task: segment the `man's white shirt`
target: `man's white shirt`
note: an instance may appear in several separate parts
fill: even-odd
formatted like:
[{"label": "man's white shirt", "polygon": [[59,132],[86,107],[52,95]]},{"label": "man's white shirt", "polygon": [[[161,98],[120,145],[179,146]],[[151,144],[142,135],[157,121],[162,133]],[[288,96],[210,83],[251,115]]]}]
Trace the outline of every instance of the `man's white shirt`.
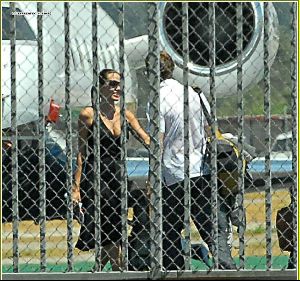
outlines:
[{"label": "man's white shirt", "polygon": [[[162,161],[162,172],[164,181],[167,185],[171,185],[184,179],[184,85],[173,79],[168,79],[161,82],[160,87],[160,130],[164,135]],[[200,176],[204,174],[203,158],[206,147],[206,140],[204,128],[206,121],[204,113],[201,107],[199,95],[189,86],[189,147],[190,153],[189,157],[190,161],[190,178]],[[210,107],[208,102],[203,94],[201,94],[202,99],[209,113],[210,111]]]}]

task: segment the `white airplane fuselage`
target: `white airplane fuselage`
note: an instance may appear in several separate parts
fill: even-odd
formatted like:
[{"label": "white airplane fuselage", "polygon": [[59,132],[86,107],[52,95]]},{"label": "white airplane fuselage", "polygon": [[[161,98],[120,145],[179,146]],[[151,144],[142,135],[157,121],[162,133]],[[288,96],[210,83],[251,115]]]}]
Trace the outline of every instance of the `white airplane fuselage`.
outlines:
[{"label": "white airplane fuselage", "polygon": [[[38,120],[38,62],[37,39],[37,17],[34,13],[30,15],[16,16],[17,25],[16,56],[16,66],[17,124],[21,125]],[[76,2],[70,2],[70,32],[69,39],[71,52],[70,65],[70,75],[71,107],[79,107],[91,105],[90,92],[92,84],[93,71],[92,66],[93,59],[92,42],[92,3]],[[63,107],[65,103],[65,46],[64,23],[64,4],[57,2],[43,2],[43,11],[47,13],[43,18],[43,50],[44,102],[43,106],[44,114],[47,116],[51,99]],[[243,53],[243,72],[242,83],[243,89],[258,82],[262,79],[264,66],[263,59],[263,51],[264,25],[263,20],[264,10],[263,3],[257,2],[250,2],[248,9],[252,10],[252,36]],[[98,59],[99,69],[108,68],[119,70],[119,29],[117,24],[99,1],[98,10]],[[126,103],[136,102],[138,94],[138,83],[136,77],[136,70],[145,66],[144,60],[148,52],[148,40],[147,31],[143,30],[142,34],[124,39],[125,51],[125,99]],[[11,124],[11,68],[10,39],[2,37],[2,128],[9,128]],[[237,58],[233,58],[228,62],[217,66],[215,80],[215,94],[219,97],[237,94]],[[160,48],[165,49],[171,54],[175,62],[174,78],[182,81],[183,74],[182,67],[182,59],[174,49],[169,39],[165,21],[169,3],[158,3],[160,16],[159,23],[159,32]],[[197,64],[190,60],[189,65],[189,84],[199,86],[207,96],[210,88],[209,67]],[[277,14],[272,4],[270,4],[269,63],[273,64],[279,45]],[[37,2],[16,2],[16,8],[21,12],[37,12]],[[18,36],[18,29],[24,29],[26,25],[34,35],[33,39],[26,38],[26,32]],[[2,15],[6,15],[3,11],[9,9],[9,3],[2,1]],[[133,11],[135,3],[130,3],[128,7]],[[9,23],[7,28],[9,33]],[[134,20],[139,21],[138,17]],[[126,24],[135,24],[131,22]]]},{"label": "white airplane fuselage", "polygon": [[[91,3],[76,3],[76,5],[70,3],[70,47],[71,51],[70,62],[70,77],[71,107],[91,105],[90,94],[93,74],[92,41],[92,21],[91,17],[92,11]],[[63,3],[49,3],[43,3],[43,11],[51,13],[43,16],[43,49],[44,103],[43,108],[47,116],[51,99],[63,107],[65,99],[65,50],[64,27],[64,8]],[[16,68],[17,124],[21,125],[38,120],[38,55],[37,32],[37,15],[30,15],[16,16],[17,28],[19,28],[20,17],[28,23],[28,27],[32,30],[35,36],[35,40],[24,40],[16,39]],[[99,69],[106,68],[111,68],[119,70],[119,62],[117,54],[119,50],[119,30],[116,25],[102,9],[98,6],[98,57]],[[10,40],[2,39],[2,106],[2,128],[7,128],[11,126],[11,48]],[[126,102],[132,101],[134,88],[132,84],[130,70],[125,59],[125,82]],[[30,2],[19,2],[16,6],[19,11],[36,13],[37,9],[36,3]],[[2,11],[10,6],[6,2],[2,7]]]}]

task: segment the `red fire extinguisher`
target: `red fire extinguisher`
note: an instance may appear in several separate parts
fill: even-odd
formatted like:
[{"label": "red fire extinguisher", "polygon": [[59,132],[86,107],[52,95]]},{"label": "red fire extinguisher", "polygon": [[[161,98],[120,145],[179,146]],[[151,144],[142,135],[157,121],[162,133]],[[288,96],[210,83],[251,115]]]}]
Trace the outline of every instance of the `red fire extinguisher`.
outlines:
[{"label": "red fire extinguisher", "polygon": [[49,111],[47,118],[48,121],[51,122],[56,123],[58,121],[59,117],[60,106],[57,104],[55,104],[53,99],[51,97]]}]

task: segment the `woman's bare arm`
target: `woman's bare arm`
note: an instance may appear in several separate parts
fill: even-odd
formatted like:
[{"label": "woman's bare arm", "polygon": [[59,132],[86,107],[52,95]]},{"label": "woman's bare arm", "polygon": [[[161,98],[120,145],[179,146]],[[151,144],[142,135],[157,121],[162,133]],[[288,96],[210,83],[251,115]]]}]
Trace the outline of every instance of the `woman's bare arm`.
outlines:
[{"label": "woman's bare arm", "polygon": [[150,137],[144,130],[139,123],[137,119],[131,111],[126,110],[126,118],[129,123],[132,127],[137,133],[144,141],[148,146],[150,143]]},{"label": "woman's bare arm", "polygon": [[75,180],[74,181],[72,190],[73,192],[73,201],[78,202],[80,201],[80,184],[82,172],[82,163],[85,158],[86,158],[87,150],[87,139],[89,131],[90,128],[93,122],[93,109],[91,108],[86,108],[82,109],[79,116],[78,125],[78,149],[79,151],[77,155],[77,168],[74,175]]},{"label": "woman's bare arm", "polygon": [[77,168],[75,172],[74,178],[75,178],[72,188],[72,200],[77,203],[81,201],[80,190],[80,184],[82,172],[82,157],[80,151],[77,155]]},{"label": "woman's bare arm", "polygon": [[89,107],[82,109],[79,115],[78,124],[78,147],[80,153],[84,161],[87,153],[87,140],[89,133],[89,131],[93,123],[93,118],[94,112],[93,114],[93,109]]}]

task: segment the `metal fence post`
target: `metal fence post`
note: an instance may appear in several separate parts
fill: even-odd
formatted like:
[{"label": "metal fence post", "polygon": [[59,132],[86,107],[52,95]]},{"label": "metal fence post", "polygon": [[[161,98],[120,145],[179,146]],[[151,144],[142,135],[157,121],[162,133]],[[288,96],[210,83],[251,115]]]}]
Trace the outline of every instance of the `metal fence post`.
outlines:
[{"label": "metal fence post", "polygon": [[17,116],[17,108],[16,85],[16,17],[13,13],[16,11],[15,7],[15,3],[10,2],[10,10],[11,14],[10,21],[10,33],[11,55],[11,127],[12,149],[12,207],[13,211],[12,215],[13,227],[13,270],[16,274],[19,270],[19,207],[18,190],[19,186],[18,177],[18,139]]},{"label": "metal fence post", "polygon": [[269,3],[265,2],[264,5],[264,105],[265,127],[265,145],[267,153],[265,156],[265,189],[266,195],[265,199],[266,217],[266,260],[267,270],[270,270],[272,266],[272,221],[272,200],[271,165],[270,159],[271,143],[271,106],[270,99],[271,95],[270,80],[270,75],[269,52],[269,32],[270,28],[269,17]]},{"label": "metal fence post", "polygon": [[218,267],[218,206],[219,202],[218,198],[217,181],[217,144],[216,140],[217,124],[216,105],[215,84],[216,53],[216,38],[215,15],[215,2],[209,2],[209,41],[209,70],[210,68],[209,77],[210,90],[209,92],[210,96],[211,108],[211,116],[212,124],[211,129],[212,133],[211,142],[211,182],[210,182],[212,190],[211,194],[212,214],[212,227],[213,231],[212,235],[213,239],[212,248],[212,253],[214,260],[214,268],[217,269]]},{"label": "metal fence post", "polygon": [[150,106],[149,110],[150,122],[149,130],[150,128],[150,167],[149,174],[151,190],[150,205],[150,221],[151,255],[151,268],[150,270],[151,278],[159,279],[162,268],[162,207],[161,164],[160,160],[161,154],[159,139],[160,139],[159,126],[159,114],[160,110],[159,95],[160,71],[159,64],[159,51],[158,28],[159,11],[156,2],[148,3],[148,17],[149,23],[148,27],[149,49],[148,48],[149,56],[149,64],[150,68],[149,73],[150,91],[149,96]]},{"label": "metal fence post", "polygon": [[67,131],[66,134],[66,145],[67,167],[67,179],[66,183],[67,187],[67,255],[68,271],[73,271],[73,261],[74,257],[73,244],[73,213],[72,190],[72,171],[73,173],[72,164],[72,111],[70,105],[70,42],[70,4],[66,2],[64,5],[64,13],[65,21],[64,19],[65,53],[65,98],[66,120]]},{"label": "metal fence post", "polygon": [[298,243],[297,236],[298,232],[297,219],[297,200],[298,196],[297,185],[297,159],[298,161],[297,152],[297,112],[298,114],[297,105],[297,69],[298,64],[297,53],[297,24],[298,6],[296,3],[292,3],[291,14],[292,12],[292,21],[291,25],[292,29],[292,38],[291,43],[292,47],[291,68],[292,89],[291,93],[292,111],[292,165],[292,169],[293,171],[292,176],[293,180],[293,184],[290,191],[291,195],[291,202],[293,217],[293,239],[292,243],[293,247],[293,252],[291,253],[292,263],[295,269],[297,266],[297,259],[298,255],[297,251],[298,247],[297,248]]},{"label": "metal fence post", "polygon": [[100,228],[101,218],[100,214],[101,210],[101,200],[100,202],[101,194],[100,192],[101,188],[101,182],[100,177],[101,173],[100,166],[100,117],[100,101],[98,85],[98,46],[98,11],[97,2],[93,2],[92,5],[92,53],[93,57],[92,61],[93,65],[93,85],[95,88],[96,95],[92,95],[92,103],[94,106],[94,126],[93,130],[94,148],[94,153],[95,157],[94,164],[94,179],[93,186],[95,194],[95,271],[101,271],[101,266],[100,262],[101,258],[101,230]]},{"label": "metal fence post", "polygon": [[185,237],[185,241],[187,241],[187,245],[185,248],[185,270],[190,270],[191,266],[191,241],[190,236],[191,232],[190,225],[191,195],[190,176],[190,167],[189,163],[190,159],[189,138],[189,100],[189,89],[188,76],[189,68],[188,70],[189,52],[189,33],[188,10],[188,3],[182,2],[182,22],[183,50],[183,73],[184,95],[184,217]]},{"label": "metal fence post", "polygon": [[243,14],[243,3],[236,3],[237,7],[237,70],[237,88],[238,106],[239,110],[238,115],[238,139],[240,152],[238,162],[238,172],[239,176],[238,178],[239,196],[238,201],[240,222],[239,223],[239,250],[240,268],[244,270],[245,264],[245,239],[244,235],[245,229],[244,212],[244,173],[243,169],[244,153],[244,108],[243,81],[243,63],[242,59],[243,55],[243,24],[242,20]]},{"label": "metal fence post", "polygon": [[128,225],[127,221],[128,213],[128,180],[126,158],[127,160],[127,128],[126,117],[125,78],[125,62],[124,58],[125,54],[124,45],[124,3],[119,3],[118,9],[119,15],[118,21],[119,33],[119,62],[120,74],[121,78],[120,83],[121,99],[120,97],[121,119],[121,148],[121,180],[122,178],[121,187],[121,198],[122,226],[122,271],[128,271]]},{"label": "metal fence post", "polygon": [[[44,97],[43,84],[44,80],[43,55],[43,23],[42,16],[37,16],[38,40],[38,88],[39,110],[39,129],[38,127],[39,135],[39,177],[40,175],[39,183],[39,187],[40,203],[39,201],[40,215],[39,219],[40,227],[40,256],[41,254],[40,268],[41,272],[46,272],[46,190],[45,167],[45,122],[43,109],[44,105]],[[43,9],[43,5],[40,1],[37,4],[37,11],[41,13]]]}]

